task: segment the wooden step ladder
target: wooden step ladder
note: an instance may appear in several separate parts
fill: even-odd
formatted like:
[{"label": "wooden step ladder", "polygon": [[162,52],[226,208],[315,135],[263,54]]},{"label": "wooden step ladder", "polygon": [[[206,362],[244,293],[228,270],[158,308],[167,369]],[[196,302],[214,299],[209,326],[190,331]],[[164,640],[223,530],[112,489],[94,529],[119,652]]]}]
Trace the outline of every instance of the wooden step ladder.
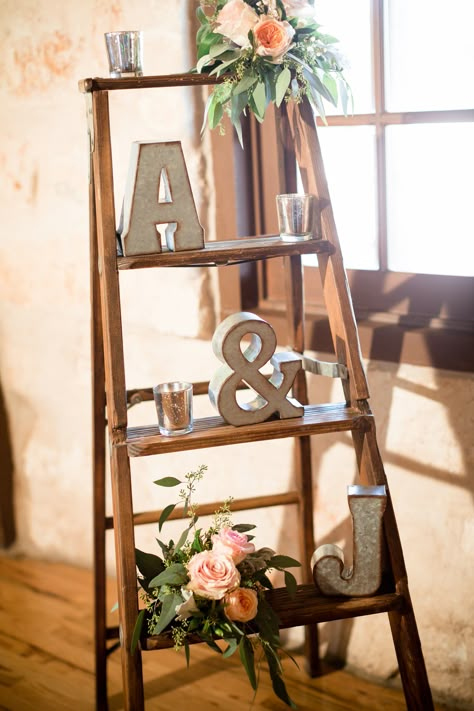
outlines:
[{"label": "wooden step ladder", "polygon": [[[120,645],[121,649],[125,708],[130,711],[144,709],[141,651],[171,646],[166,636],[143,638],[140,649],[131,655],[131,642],[138,610],[133,526],[158,521],[161,511],[135,513],[133,508],[130,458],[278,438],[294,437],[297,456],[297,484],[294,491],[233,501],[233,511],[285,504],[298,506],[300,525],[299,533],[303,580],[293,601],[284,588],[267,593],[283,628],[305,625],[305,650],[308,672],[314,676],[320,672],[318,647],[317,622],[388,612],[407,708],[429,711],[433,704],[408,587],[403,554],[384,469],[377,444],[374,419],[368,403],[369,394],[359,346],[358,334],[336,229],[313,114],[308,101],[281,109],[280,138],[287,154],[298,163],[305,191],[317,196],[321,210],[322,239],[299,243],[286,243],[273,236],[206,244],[204,249],[127,257],[117,256],[113,174],[109,104],[109,91],[215,84],[208,76],[187,74],[123,79],[85,79],[79,84],[87,99],[91,145],[90,200],[90,238],[92,337],[93,441],[96,684],[98,709],[107,709],[107,655]],[[293,394],[304,406],[304,416],[292,419],[274,420],[251,426],[231,427],[218,416],[195,420],[194,431],[185,437],[169,438],[160,435],[157,425],[128,427],[127,410],[130,405],[153,398],[151,388],[126,391],[119,281],[119,270],[145,268],[210,265],[225,266],[243,261],[285,257],[287,281],[287,305],[291,327],[291,349],[304,355],[304,312],[301,256],[308,253],[317,254],[326,307],[345,398],[343,404],[308,404],[306,376],[317,369],[317,361],[305,355],[305,367],[294,383]],[[313,584],[310,562],[314,549],[311,444],[312,436],[350,430],[357,461],[360,485],[386,485],[387,505],[383,521],[386,557],[382,586],[374,596],[351,598],[322,598]],[[105,565],[105,531],[114,528],[120,629],[106,628]],[[106,425],[108,436],[113,505],[113,517],[106,517]],[[200,515],[214,512],[220,501],[200,506]],[[194,383],[194,395],[207,393],[207,383]]]}]

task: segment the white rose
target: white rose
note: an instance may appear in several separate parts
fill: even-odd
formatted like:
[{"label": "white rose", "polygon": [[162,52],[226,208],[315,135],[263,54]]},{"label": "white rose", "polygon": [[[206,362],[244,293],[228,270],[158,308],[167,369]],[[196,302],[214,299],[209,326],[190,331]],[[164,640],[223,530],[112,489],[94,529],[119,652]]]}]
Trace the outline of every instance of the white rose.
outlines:
[{"label": "white rose", "polygon": [[249,46],[248,32],[253,29],[259,18],[257,13],[243,0],[230,0],[221,10],[217,16],[216,21],[217,21],[216,32],[222,34],[240,47],[244,47]]}]

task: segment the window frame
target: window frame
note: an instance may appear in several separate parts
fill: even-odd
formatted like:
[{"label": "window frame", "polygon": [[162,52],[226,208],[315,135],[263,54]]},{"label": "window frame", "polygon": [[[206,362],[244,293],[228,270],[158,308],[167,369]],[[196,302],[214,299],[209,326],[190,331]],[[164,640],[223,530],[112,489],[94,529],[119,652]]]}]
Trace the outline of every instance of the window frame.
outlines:
[{"label": "window frame", "polygon": [[[474,278],[453,276],[392,272],[387,269],[387,209],[385,131],[388,125],[474,121],[474,109],[408,112],[389,112],[385,110],[384,75],[384,0],[372,0],[372,20],[374,100],[374,113],[327,117],[328,126],[374,126],[376,138],[379,270],[347,270],[363,354],[368,359],[409,363],[462,371],[474,371]],[[243,153],[230,129],[224,137],[212,137],[214,174],[217,196],[217,233],[237,237],[277,232],[275,195],[288,189],[296,178],[282,168],[282,150],[274,150],[278,139],[271,109],[262,125],[250,117],[245,127]],[[271,259],[255,265],[249,264],[233,267],[233,276],[220,278],[221,316],[243,309],[252,309],[271,322],[281,343],[285,344],[286,325],[283,259]],[[306,348],[321,352],[333,352],[319,278],[315,278],[317,267],[304,267],[306,313]],[[234,195],[227,190],[229,170],[234,174]],[[449,236],[446,240],[446,249],[453,248]],[[318,119],[318,126],[325,125]]]}]

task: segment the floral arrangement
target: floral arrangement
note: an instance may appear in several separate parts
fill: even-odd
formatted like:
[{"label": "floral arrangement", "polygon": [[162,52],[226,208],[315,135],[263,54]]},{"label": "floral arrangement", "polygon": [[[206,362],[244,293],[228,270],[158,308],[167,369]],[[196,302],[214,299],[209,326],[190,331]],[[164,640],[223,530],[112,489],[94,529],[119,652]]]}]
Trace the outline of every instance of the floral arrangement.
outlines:
[{"label": "floral arrangement", "polygon": [[[186,474],[184,483],[172,476],[157,480],[155,484],[166,487],[184,485],[178,496],[184,506],[184,514],[190,517],[190,522],[176,543],[171,539],[167,544],[157,539],[162,552],[160,556],[136,550],[138,577],[145,606],[139,613],[131,647],[133,653],[145,627],[149,635],[165,634],[171,636],[176,650],[184,649],[188,665],[190,654],[190,641],[202,641],[226,658],[238,652],[253,689],[257,689],[257,669],[263,658],[267,662],[275,695],[292,708],[296,707],[287,692],[282,676],[280,656],[279,621],[265,597],[265,590],[273,587],[267,573],[271,568],[284,572],[286,586],[291,596],[296,593],[296,579],[286,568],[301,566],[299,562],[287,556],[277,555],[269,548],[256,548],[248,532],[256,527],[250,524],[232,524],[230,507],[231,499],[227,500],[214,515],[212,525],[206,530],[198,527],[197,507],[191,500],[197,482],[201,480],[207,467],[203,464],[197,471]],[[177,504],[169,504],[162,512],[158,525],[160,530]]]},{"label": "floral arrangement", "polygon": [[224,113],[228,113],[242,143],[241,114],[249,108],[260,122],[264,119],[266,108],[271,101],[279,107],[283,100],[301,101],[304,95],[308,97],[315,111],[325,119],[324,99],[336,106],[340,99],[345,115],[351,94],[343,73],[341,57],[336,47],[337,39],[320,31],[320,25],[314,21],[313,0],[201,0],[197,15],[200,25],[197,34],[197,64],[194,71],[224,77],[223,83],[216,86],[207,102],[204,120],[212,129],[219,125]]}]

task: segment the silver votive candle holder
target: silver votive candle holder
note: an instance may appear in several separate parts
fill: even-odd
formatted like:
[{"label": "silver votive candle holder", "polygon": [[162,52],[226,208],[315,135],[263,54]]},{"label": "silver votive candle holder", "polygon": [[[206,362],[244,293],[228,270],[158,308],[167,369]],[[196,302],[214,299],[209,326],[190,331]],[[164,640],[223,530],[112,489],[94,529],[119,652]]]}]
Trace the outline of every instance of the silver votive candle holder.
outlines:
[{"label": "silver votive candle holder", "polygon": [[118,31],[105,33],[105,37],[109,66],[109,73],[112,78],[121,78],[143,76],[143,33],[140,31]]},{"label": "silver votive candle holder", "polygon": [[158,384],[153,389],[154,399],[157,413],[159,429],[161,434],[167,436],[173,436],[186,434],[192,431],[193,427],[193,388],[192,383],[177,381]]},{"label": "silver votive candle holder", "polygon": [[310,194],[280,194],[276,196],[278,219],[280,235],[283,241],[291,242],[306,241],[314,238],[315,209],[316,203],[314,196]]}]

